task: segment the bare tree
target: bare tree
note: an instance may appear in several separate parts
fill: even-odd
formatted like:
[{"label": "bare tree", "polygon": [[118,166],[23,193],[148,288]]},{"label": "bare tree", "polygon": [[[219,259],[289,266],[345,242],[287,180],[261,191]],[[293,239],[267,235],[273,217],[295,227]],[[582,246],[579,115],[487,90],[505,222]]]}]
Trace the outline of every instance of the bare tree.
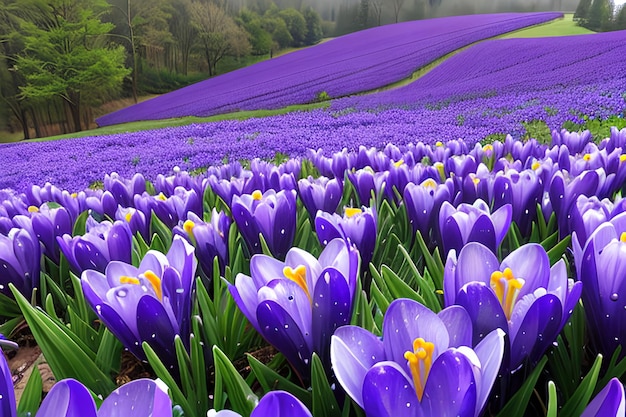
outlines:
[{"label": "bare tree", "polygon": [[376,22],[376,25],[379,26],[381,25],[381,18],[383,9],[385,2],[385,0],[370,0],[371,12]]},{"label": "bare tree", "polygon": [[250,46],[246,32],[236,24],[223,8],[211,1],[197,1],[190,4],[191,23],[197,30],[200,43],[204,52],[208,67],[210,76],[216,75],[216,65],[222,58],[228,55],[242,56],[249,52]]},{"label": "bare tree", "polygon": [[405,0],[391,0],[394,12],[395,22],[398,23],[399,19],[399,15],[402,8],[404,4]]}]

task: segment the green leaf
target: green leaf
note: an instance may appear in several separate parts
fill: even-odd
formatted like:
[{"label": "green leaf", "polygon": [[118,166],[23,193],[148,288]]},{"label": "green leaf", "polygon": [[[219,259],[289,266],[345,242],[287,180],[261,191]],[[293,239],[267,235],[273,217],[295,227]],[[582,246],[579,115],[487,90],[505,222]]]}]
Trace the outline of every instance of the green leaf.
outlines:
[{"label": "green leaf", "polygon": [[571,235],[568,235],[555,246],[553,247],[547,252],[549,257],[551,266],[555,264],[558,260],[562,258],[565,253],[568,249],[571,241]]},{"label": "green leaf", "polygon": [[521,387],[500,411],[497,415],[497,417],[524,417],[528,403],[533,392],[538,379],[545,366],[548,358],[545,355],[540,361]]},{"label": "green leaf", "polygon": [[72,236],[83,236],[86,232],[86,221],[89,216],[89,211],[85,210],[78,216],[73,226]]},{"label": "green leaf", "polygon": [[435,285],[435,288],[439,290],[443,289],[443,276],[444,268],[443,264],[437,248],[433,254],[430,253],[424,240],[419,230],[416,234],[416,242],[421,252],[421,254],[425,261],[426,267],[429,271]]},{"label": "green leaf", "polygon": [[243,415],[249,415],[256,406],[258,402],[258,398],[253,392],[225,354],[216,346],[213,346],[213,353],[215,369],[216,389],[217,391],[217,380],[222,381],[228,396],[232,410],[238,412]]},{"label": "green leaf", "polygon": [[341,409],[337,403],[333,392],[330,386],[321,360],[316,353],[313,353],[311,361],[311,374],[312,398],[313,406],[311,411],[314,416],[319,417],[341,417]]},{"label": "green leaf", "polygon": [[266,393],[275,390],[282,390],[290,392],[299,399],[310,409],[312,402],[311,393],[308,391],[295,384],[258,360],[253,356],[249,354],[246,354],[250,367],[260,385]]},{"label": "green leaf", "polygon": [[116,387],[109,375],[104,374],[88,353],[83,350],[80,345],[51,318],[42,311],[30,305],[17,289],[10,283],[9,285],[32,332],[57,379],[72,378],[79,380],[88,388],[97,394],[104,396],[108,395]]},{"label": "green leaf", "polygon": [[34,416],[40,405],[42,398],[43,382],[38,368],[35,364],[32,369],[32,372],[20,399],[17,410],[19,416]]},{"label": "green leaf", "polygon": [[558,403],[557,393],[556,390],[556,386],[553,381],[548,381],[548,408],[546,417],[557,417]]},{"label": "green leaf", "polygon": [[21,314],[19,307],[15,300],[10,298],[4,294],[0,293],[0,317],[8,317],[15,318]]},{"label": "green leaf", "polygon": [[581,415],[588,404],[593,394],[597,381],[602,361],[602,355],[598,355],[596,358],[592,367],[580,384],[568,402],[563,407],[561,413],[565,416]]},{"label": "green leaf", "polygon": [[190,417],[202,417],[195,415],[194,410],[170,373],[157,355],[147,342],[143,342],[142,346],[148,362],[154,371],[158,378],[162,380],[168,387],[170,391],[170,395],[174,403],[180,405],[184,412],[185,416]]},{"label": "green leaf", "polygon": [[[164,247],[160,251],[163,253],[167,252],[172,241],[172,232],[169,227],[162,222],[153,211],[151,218],[151,231],[153,234],[156,233]],[[155,239],[153,237],[153,245]]]}]

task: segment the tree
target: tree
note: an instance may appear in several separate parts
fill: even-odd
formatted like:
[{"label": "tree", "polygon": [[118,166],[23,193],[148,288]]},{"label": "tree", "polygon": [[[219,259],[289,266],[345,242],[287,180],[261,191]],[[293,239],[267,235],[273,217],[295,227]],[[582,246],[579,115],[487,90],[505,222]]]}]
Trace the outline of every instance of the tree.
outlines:
[{"label": "tree", "polygon": [[364,29],[368,27],[369,18],[370,10],[369,8],[370,4],[370,0],[360,0],[359,10],[356,19],[356,24],[359,29]]},{"label": "tree", "polygon": [[123,46],[108,47],[102,37],[111,31],[114,25],[101,22],[100,17],[107,9],[107,4],[102,0],[46,0],[47,14],[43,20],[45,24],[24,20],[20,26],[24,36],[24,51],[18,56],[14,68],[24,76],[26,84],[20,88],[22,96],[33,101],[50,100],[57,97],[62,99],[68,107],[74,130],[80,132],[82,103],[95,104],[102,97],[120,89],[124,78],[130,72],[124,67],[125,53]]},{"label": "tree", "polygon": [[395,20],[395,23],[398,23],[399,19],[399,14],[404,4],[405,0],[391,0],[393,8]]},{"label": "tree", "polygon": [[587,23],[586,27],[592,30],[598,31],[606,29],[609,23],[612,16],[612,9],[609,0],[594,0],[589,10],[588,15]]},{"label": "tree", "polygon": [[619,10],[616,16],[615,21],[615,30],[626,30],[626,4],[623,4]]},{"label": "tree", "polygon": [[191,3],[190,7],[191,23],[195,26],[207,63],[210,76],[216,75],[216,66],[219,61],[227,55],[240,56],[247,54],[250,50],[250,46],[247,34],[242,28],[238,27],[232,18],[227,14],[225,10],[216,4],[210,1],[199,1]]},{"label": "tree", "polygon": [[370,0],[371,11],[377,26],[381,26],[381,18],[385,2],[385,0]]},{"label": "tree", "polygon": [[173,3],[173,11],[169,23],[171,32],[173,36],[176,48],[180,57],[180,67],[179,71],[184,75],[188,75],[189,58],[194,44],[197,37],[197,32],[195,26],[190,24],[191,18],[189,13],[191,6],[191,0],[175,0]]},{"label": "tree", "polygon": [[581,26],[585,26],[587,21],[589,12],[592,2],[592,0],[580,0],[575,12],[573,19]]},{"label": "tree", "polygon": [[269,53],[272,47],[273,42],[271,34],[263,28],[260,16],[251,10],[243,8],[245,9],[240,10],[238,19],[240,23],[249,35],[248,38],[254,55],[263,55]]},{"label": "tree", "polygon": [[304,44],[307,33],[307,27],[305,19],[303,15],[298,10],[291,8],[286,8],[288,9],[281,10],[278,15],[284,21],[289,32],[293,40],[293,46],[301,46]]},{"label": "tree", "polygon": [[317,43],[322,39],[323,35],[323,31],[321,23],[321,19],[318,13],[311,7],[306,7],[302,13],[306,23],[307,30],[305,40],[305,45],[313,45]]}]

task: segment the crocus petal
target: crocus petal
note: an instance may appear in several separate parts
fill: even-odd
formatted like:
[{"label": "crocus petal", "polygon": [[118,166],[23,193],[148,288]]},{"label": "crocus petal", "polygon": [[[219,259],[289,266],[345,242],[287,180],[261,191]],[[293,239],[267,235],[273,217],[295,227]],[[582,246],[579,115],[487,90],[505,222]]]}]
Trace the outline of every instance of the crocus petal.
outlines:
[{"label": "crocus petal", "polygon": [[504,312],[500,303],[492,289],[482,282],[471,282],[462,288],[457,297],[457,303],[466,309],[469,315],[473,324],[473,340],[472,345],[476,345],[489,333],[498,328],[508,330],[509,326]]},{"label": "crocus petal", "polygon": [[474,349],[474,351],[479,359],[481,366],[481,379],[477,394],[476,411],[475,415],[479,415],[486,403],[494,383],[500,371],[505,349],[505,332],[501,329],[496,329],[487,335]]},{"label": "crocus petal", "polygon": [[103,417],[127,417],[131,415],[134,417],[168,417],[172,416],[172,408],[171,401],[166,393],[160,389],[154,381],[149,379],[137,379],[122,386],[111,393],[104,401],[98,411],[98,416]]},{"label": "crocus petal", "polygon": [[280,417],[312,417],[310,412],[298,399],[288,392],[282,391],[272,391],[265,395],[259,402],[257,406],[252,412],[250,417],[267,417],[271,416]]},{"label": "crocus petal", "polygon": [[287,313],[283,307],[273,300],[267,300],[259,303],[257,310],[257,318],[261,333],[266,340],[277,348],[282,353],[301,376],[307,377],[307,364],[310,360],[312,353],[309,343],[293,318]]},{"label": "crocus petal", "polygon": [[66,379],[56,383],[46,397],[38,411],[35,417],[97,417],[95,402],[86,387],[79,382],[73,379]]},{"label": "crocus petal", "polygon": [[363,407],[362,387],[367,371],[376,363],[385,359],[384,347],[382,341],[371,333],[360,327],[356,326],[345,326],[337,329],[331,339],[331,344],[330,353],[332,366],[336,377],[340,384],[359,406]]},{"label": "crocus petal", "polygon": [[8,417],[16,417],[15,398],[14,388],[12,379],[12,375],[7,363],[4,355],[0,346],[0,415]]},{"label": "crocus petal", "polygon": [[530,243],[521,246],[506,257],[502,262],[501,269],[510,268],[516,278],[524,279],[524,284],[520,290],[519,298],[523,297],[527,294],[531,293],[537,288],[548,288],[550,277],[550,262],[547,254],[545,250],[540,244]]},{"label": "crocus petal", "polygon": [[137,322],[141,324],[138,329],[141,340],[147,341],[164,362],[168,366],[166,359],[170,360],[170,366],[174,366],[176,356],[174,344],[175,335],[179,334],[179,329],[173,326],[169,316],[160,301],[149,295],[145,295],[138,301],[136,313]]},{"label": "crocus petal", "polygon": [[363,407],[367,416],[386,417],[420,417],[424,415],[421,408],[415,389],[411,380],[397,363],[385,361],[377,364],[368,371],[365,377],[363,385],[362,397],[364,403]]},{"label": "crocus petal", "polygon": [[411,349],[416,338],[422,338],[426,341],[434,344],[435,350],[433,354],[433,359],[442,351],[449,347],[449,337],[447,329],[439,317],[428,308],[415,301],[407,299],[397,299],[390,304],[383,320],[383,341],[387,359],[402,364],[406,363],[404,353]]},{"label": "crocus petal", "polygon": [[324,270],[321,276],[316,283],[312,300],[312,327],[313,345],[314,351],[318,352],[324,364],[330,364],[329,350],[330,346],[330,338],[337,328],[349,324],[351,317],[352,303],[350,289],[345,277],[335,268],[330,267]]},{"label": "crocus petal", "polygon": [[510,204],[506,204],[495,211],[491,215],[491,220],[495,226],[496,240],[496,248],[501,243],[508,231],[509,227],[511,223],[512,215],[512,207]]},{"label": "crocus petal", "polygon": [[433,363],[427,379],[422,400],[422,405],[425,415],[443,417],[473,417],[475,412],[477,397],[474,373],[471,363],[465,355],[456,349],[449,349],[441,354]]},{"label": "crocus petal", "polygon": [[333,216],[340,217],[335,214],[326,213],[319,211],[315,219],[315,230],[319,240],[322,246],[324,246],[334,239],[339,238],[345,237],[337,224],[337,220],[333,218]]},{"label": "crocus petal", "polygon": [[468,236],[465,240],[467,242],[479,242],[494,252],[496,251],[497,247],[496,229],[492,220],[488,214],[482,214],[476,219]]},{"label": "crocus petal", "polygon": [[[144,358],[144,354],[139,336],[139,334],[128,326],[125,320],[122,319],[115,309],[107,304],[103,303],[102,304],[98,304],[93,307],[100,319],[105,325],[122,343],[126,347],[136,356],[139,358]],[[86,296],[88,292],[84,290]]]},{"label": "crocus petal", "polygon": [[[517,302],[511,321],[512,325],[509,334],[511,341],[511,370],[516,368],[527,356],[532,361],[538,360],[545,350],[556,337],[560,329],[562,306],[559,299],[555,295],[545,294],[537,297],[531,294]],[[528,308],[527,303],[532,303]]]},{"label": "crocus petal", "polygon": [[229,285],[229,290],[240,310],[257,331],[260,331],[256,316],[256,309],[258,305],[258,299],[257,288],[256,288],[252,278],[246,275],[239,273],[235,280],[235,285]]},{"label": "crocus petal", "polygon": [[472,323],[470,317],[467,312],[463,307],[455,305],[456,306],[451,306],[441,311],[437,314],[447,328],[450,339],[449,347],[472,346]]},{"label": "crocus petal", "polygon": [[616,378],[612,378],[609,382],[588,405],[581,415],[583,417],[625,416],[624,415],[626,411],[624,388],[621,382]]}]

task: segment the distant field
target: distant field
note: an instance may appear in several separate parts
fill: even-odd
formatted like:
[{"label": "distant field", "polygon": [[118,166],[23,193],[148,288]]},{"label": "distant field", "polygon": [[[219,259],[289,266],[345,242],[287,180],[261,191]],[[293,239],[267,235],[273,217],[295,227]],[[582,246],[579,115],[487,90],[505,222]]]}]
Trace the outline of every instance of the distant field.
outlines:
[{"label": "distant field", "polygon": [[573,20],[573,14],[565,14],[563,19],[559,19],[543,24],[519,30],[502,36],[502,38],[533,38],[542,37],[565,36],[585,34],[594,34],[595,32],[577,25]]}]

